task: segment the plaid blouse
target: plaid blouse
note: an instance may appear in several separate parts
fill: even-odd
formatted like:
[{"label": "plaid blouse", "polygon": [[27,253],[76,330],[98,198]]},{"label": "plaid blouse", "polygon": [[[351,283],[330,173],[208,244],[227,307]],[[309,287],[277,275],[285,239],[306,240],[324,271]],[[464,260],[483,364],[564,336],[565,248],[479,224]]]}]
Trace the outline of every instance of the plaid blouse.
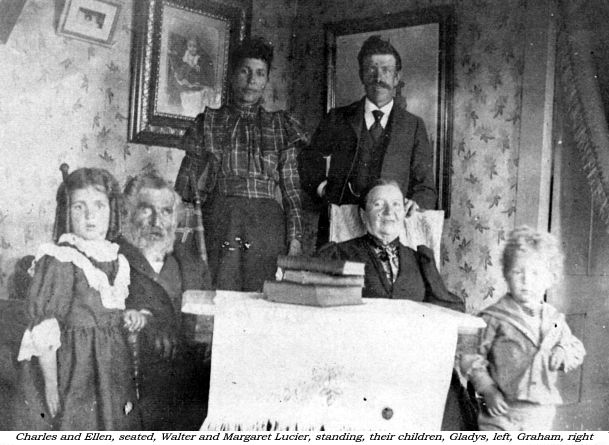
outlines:
[{"label": "plaid blouse", "polygon": [[300,142],[306,142],[306,136],[297,121],[284,111],[268,112],[258,104],[246,107],[233,104],[216,109],[208,109],[197,117],[184,136],[181,147],[186,151],[176,182],[176,190],[186,202],[194,202],[194,181],[200,194],[205,195],[213,190],[221,195],[243,197],[252,199],[261,198],[275,199],[277,185],[280,190],[287,223],[287,240],[301,239],[303,231],[300,181],[297,166],[297,147]]}]

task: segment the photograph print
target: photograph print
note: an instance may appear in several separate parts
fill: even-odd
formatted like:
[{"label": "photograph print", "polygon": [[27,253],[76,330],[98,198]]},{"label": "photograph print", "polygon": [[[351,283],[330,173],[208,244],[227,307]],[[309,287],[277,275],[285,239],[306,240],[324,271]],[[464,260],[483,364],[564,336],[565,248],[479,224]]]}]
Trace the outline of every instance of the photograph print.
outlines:
[{"label": "photograph print", "polygon": [[179,8],[165,7],[164,11],[159,74],[159,92],[157,108],[160,113],[164,113],[190,117],[194,117],[208,107],[217,108],[221,105],[223,68],[225,64],[227,47],[223,44],[229,31],[226,22],[212,17],[192,14]]},{"label": "photograph print", "polygon": [[60,35],[106,46],[111,46],[113,43],[113,37],[121,8],[120,4],[113,1],[101,0],[67,0],[64,6],[57,31]]}]

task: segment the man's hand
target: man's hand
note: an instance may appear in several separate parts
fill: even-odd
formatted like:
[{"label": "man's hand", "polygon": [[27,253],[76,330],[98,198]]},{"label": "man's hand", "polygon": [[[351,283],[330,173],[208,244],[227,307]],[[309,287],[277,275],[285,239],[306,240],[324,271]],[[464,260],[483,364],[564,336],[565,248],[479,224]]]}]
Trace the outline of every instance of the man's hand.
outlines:
[{"label": "man's hand", "polygon": [[488,413],[493,417],[501,414],[505,414],[508,410],[508,406],[506,402],[502,393],[498,389],[493,387],[488,389],[482,394],[484,398],[487,408]]},{"label": "man's hand", "polygon": [[407,217],[411,216],[415,211],[421,211],[419,206],[414,200],[406,198],[404,198],[405,217],[406,216]]},{"label": "man's hand", "polygon": [[292,239],[294,240],[291,240],[289,246],[288,255],[292,256],[301,255],[302,253],[302,246],[300,241],[296,239]]},{"label": "man's hand", "polygon": [[130,332],[136,332],[144,328],[147,323],[147,315],[143,312],[131,309],[129,309],[124,311],[123,315],[124,327]]},{"label": "man's hand", "polygon": [[156,353],[160,355],[164,360],[174,359],[177,353],[178,340],[174,334],[169,332],[163,331],[159,331],[155,337],[155,349]]}]

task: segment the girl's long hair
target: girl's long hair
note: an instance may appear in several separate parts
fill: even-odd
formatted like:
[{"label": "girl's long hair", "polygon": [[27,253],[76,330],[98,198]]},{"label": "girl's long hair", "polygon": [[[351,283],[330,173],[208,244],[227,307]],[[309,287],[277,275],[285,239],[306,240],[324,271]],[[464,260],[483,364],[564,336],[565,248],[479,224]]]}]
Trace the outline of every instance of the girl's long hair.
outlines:
[{"label": "girl's long hair", "polygon": [[109,228],[105,239],[114,240],[120,232],[120,205],[121,195],[118,183],[111,173],[104,169],[96,168],[79,168],[68,175],[58,189],[56,198],[57,202],[56,213],[53,232],[53,238],[56,243],[64,233],[70,233],[72,229],[70,222],[71,195],[76,190],[86,188],[91,186],[108,196],[110,211]]}]

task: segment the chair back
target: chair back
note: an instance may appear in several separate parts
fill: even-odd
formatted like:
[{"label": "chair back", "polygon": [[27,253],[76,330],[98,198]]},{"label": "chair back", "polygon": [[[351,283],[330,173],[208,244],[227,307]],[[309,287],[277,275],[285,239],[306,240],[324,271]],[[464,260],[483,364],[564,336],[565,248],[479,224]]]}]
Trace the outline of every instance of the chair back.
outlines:
[{"label": "chair back", "polygon": [[[419,212],[415,212],[404,220],[404,227],[400,234],[400,242],[416,251],[418,245],[425,245],[433,250],[436,266],[440,269],[440,255],[441,241],[444,219],[444,211],[438,210],[427,210]],[[330,219],[329,242],[341,242],[356,238],[365,234],[366,230],[359,214],[359,207],[355,205],[340,205],[331,204],[329,211]]]}]

